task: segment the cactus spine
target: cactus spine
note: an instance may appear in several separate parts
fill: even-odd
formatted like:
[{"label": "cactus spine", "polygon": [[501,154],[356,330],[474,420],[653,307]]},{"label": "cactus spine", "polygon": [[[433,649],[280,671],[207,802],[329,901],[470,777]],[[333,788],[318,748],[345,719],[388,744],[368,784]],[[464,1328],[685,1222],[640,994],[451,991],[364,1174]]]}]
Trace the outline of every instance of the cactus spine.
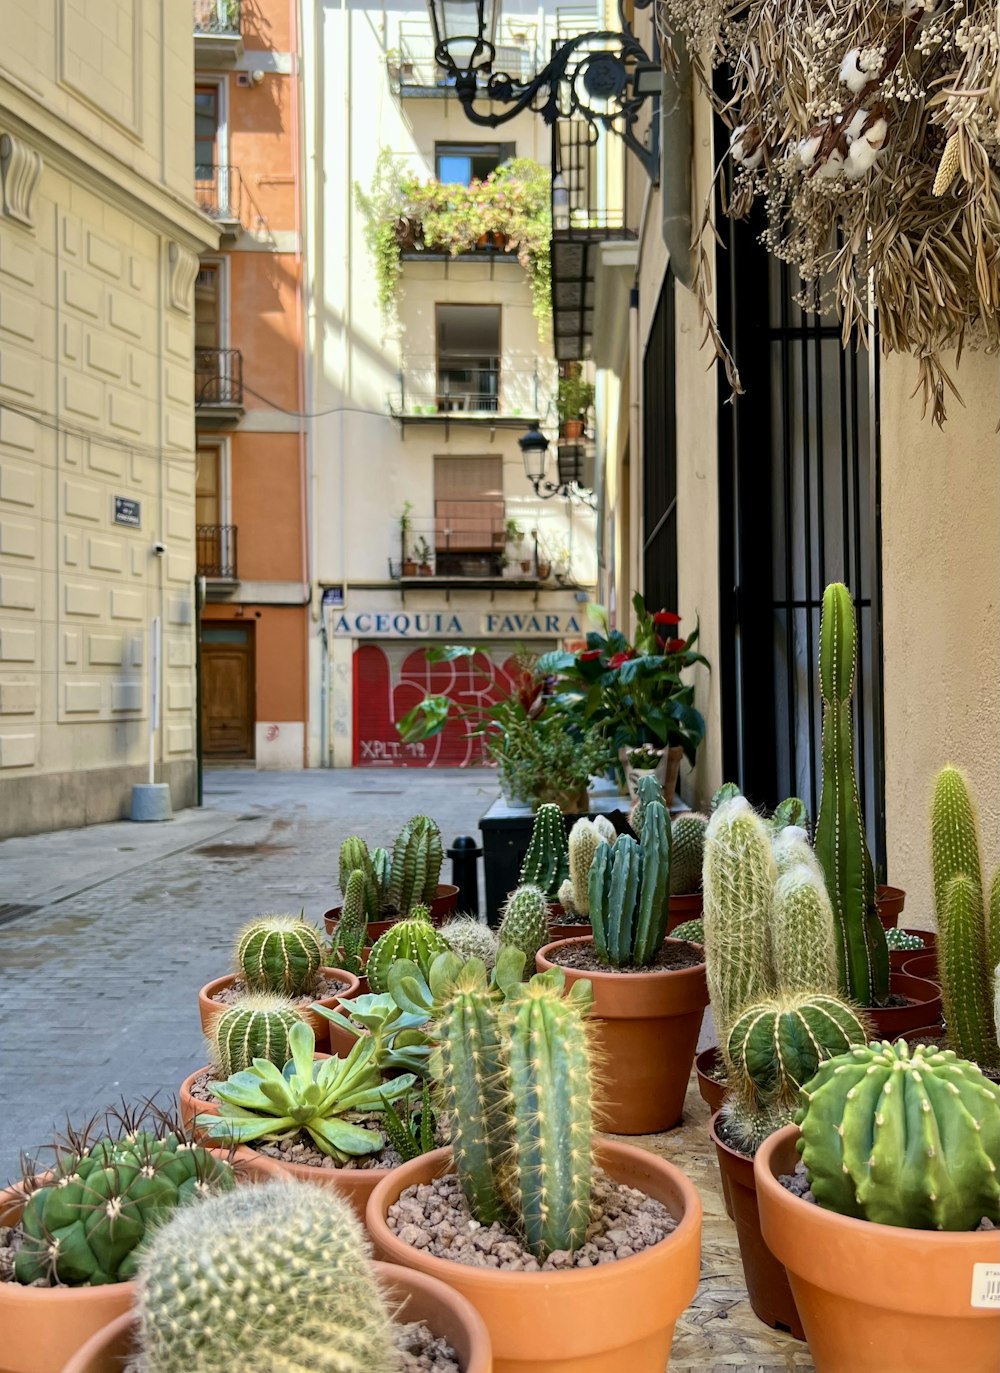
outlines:
[{"label": "cactus spine", "polygon": [[343,841],[339,854],[339,876],[340,888],[345,901],[350,877],[354,871],[359,870],[363,873],[363,884],[365,916],[369,920],[377,917],[379,907],[375,871],[370,853],[364,840],[356,836],[351,836]]},{"label": "cactus spine", "polygon": [[851,704],[856,669],[857,637],[853,605],[847,586],[833,582],[824,593],[820,635],[820,674],[823,702],[821,803],[816,828],[816,853],[823,868],[836,924],[836,947],[841,990],[860,1005],[871,1006],[885,1002],[889,989],[889,955],[875,906],[874,872],[865,836],[854,761],[854,739]]},{"label": "cactus spine", "polygon": [[559,899],[564,908],[573,913],[583,916],[589,915],[589,874],[592,861],[599,845],[608,842],[597,825],[585,816],[575,822],[569,834],[568,849],[569,879],[559,888]]},{"label": "cactus spine", "polygon": [[408,914],[414,904],[431,902],[436,892],[443,860],[443,849],[439,829],[433,820],[425,816],[414,816],[403,828],[393,846],[387,893],[387,905],[403,915]]},{"label": "cactus spine", "polygon": [[693,893],[701,888],[705,837],[708,821],[706,817],[696,812],[678,815],[672,820],[670,893],[674,895]]},{"label": "cactus spine", "polygon": [[373,994],[379,995],[389,992],[389,971],[393,963],[402,959],[412,960],[426,977],[429,973],[431,963],[438,954],[448,952],[450,946],[444,937],[431,923],[427,908],[419,905],[413,907],[410,917],[393,923],[371,948],[366,968],[369,985]]},{"label": "cactus spine", "polygon": [[297,997],[311,993],[315,989],[324,955],[324,942],[320,932],[298,915],[266,915],[246,924],[238,935],[236,960],[249,990]]},{"label": "cactus spine", "polygon": [[508,898],[498,932],[498,940],[501,947],[508,945],[521,950],[525,955],[525,965],[529,976],[534,966],[537,953],[549,941],[548,922],[548,904],[545,892],[540,886],[527,884],[518,887]]},{"label": "cactus spine", "polygon": [[519,877],[519,885],[530,884],[541,888],[549,900],[556,900],[561,885],[568,875],[568,847],[564,819],[559,807],[550,802],[540,806],[536,814],[528,849],[523,862]]},{"label": "cactus spine", "polygon": [[735,1022],[729,1035],[728,1050],[736,1078],[730,1085],[743,1095],[776,1105],[796,1105],[801,1087],[815,1074],[821,1061],[843,1053],[855,1044],[865,1044],[866,1029],[854,1011],[834,995],[795,994],[760,1003],[745,1010]]},{"label": "cactus spine", "polygon": [[487,971],[491,971],[495,964],[499,943],[497,933],[473,915],[458,915],[440,927],[439,932],[453,952],[464,962],[476,957],[484,963]]},{"label": "cactus spine", "polygon": [[224,1078],[248,1069],[256,1058],[265,1059],[282,1069],[290,1058],[289,1035],[292,1028],[302,1017],[287,998],[266,994],[249,994],[214,1017],[207,1035],[212,1065]]},{"label": "cactus spine", "polygon": [[234,1370],[255,1368],[274,1373],[396,1373],[399,1363],[390,1313],[369,1264],[370,1249],[349,1204],[333,1191],[282,1179],[242,1188],[182,1212],[157,1233],[143,1255],[140,1271],[140,1354],[136,1373],[230,1373]]},{"label": "cactus spine", "polygon": [[836,993],[838,986],[834,920],[831,904],[821,875],[811,866],[797,864],[779,877],[774,889],[771,924],[773,966],[782,988],[787,991],[810,991]]},{"label": "cactus spine", "polygon": [[1000,1192],[996,1161],[1000,1156],[1000,1087],[986,1079],[976,1066],[954,1055],[898,1040],[859,1047],[824,1063],[804,1089],[805,1104],[796,1117],[802,1130],[799,1145],[817,1203],[844,1215],[907,1228],[958,1231],[972,1230],[983,1217],[1000,1221]]}]

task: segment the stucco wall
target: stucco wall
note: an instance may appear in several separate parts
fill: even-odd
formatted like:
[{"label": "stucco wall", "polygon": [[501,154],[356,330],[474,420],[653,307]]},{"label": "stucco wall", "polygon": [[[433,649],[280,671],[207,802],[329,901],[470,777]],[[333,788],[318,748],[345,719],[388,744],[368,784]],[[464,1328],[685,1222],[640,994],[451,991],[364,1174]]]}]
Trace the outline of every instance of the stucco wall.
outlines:
[{"label": "stucco wall", "polygon": [[967,351],[955,376],[966,408],[949,399],[949,419],[943,433],[921,418],[919,403],[910,397],[915,381],[915,364],[910,358],[887,358],[882,365],[882,482],[884,673],[888,878],[907,890],[906,923],[926,926],[931,915],[928,805],[935,772],[949,760],[968,772],[979,803],[984,861],[991,869],[1000,853],[1000,473],[996,427],[1000,390],[998,359]]}]

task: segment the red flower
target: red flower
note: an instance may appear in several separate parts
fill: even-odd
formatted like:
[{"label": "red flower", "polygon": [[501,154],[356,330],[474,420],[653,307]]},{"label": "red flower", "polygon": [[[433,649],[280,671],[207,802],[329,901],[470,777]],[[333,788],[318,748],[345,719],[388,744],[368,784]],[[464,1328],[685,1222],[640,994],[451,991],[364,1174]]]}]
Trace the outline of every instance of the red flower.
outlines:
[{"label": "red flower", "polygon": [[580,662],[588,662],[598,660],[602,655],[602,649],[591,649],[577,654],[577,660]]},{"label": "red flower", "polygon": [[626,652],[620,652],[612,656],[609,661],[609,667],[612,669],[618,669],[627,661],[635,657],[636,655],[634,650],[631,649]]},{"label": "red flower", "polygon": [[657,625],[678,625],[681,621],[681,617],[674,612],[660,610],[652,616],[653,623]]},{"label": "red flower", "polygon": [[673,638],[666,641],[664,648],[665,654],[680,653],[686,649],[686,640],[682,638]]}]

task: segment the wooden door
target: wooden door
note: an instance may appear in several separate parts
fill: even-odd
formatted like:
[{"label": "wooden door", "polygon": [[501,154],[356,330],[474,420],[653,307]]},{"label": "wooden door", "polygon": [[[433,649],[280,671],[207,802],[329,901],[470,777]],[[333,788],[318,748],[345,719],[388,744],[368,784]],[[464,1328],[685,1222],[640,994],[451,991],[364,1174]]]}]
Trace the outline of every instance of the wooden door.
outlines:
[{"label": "wooden door", "polygon": [[202,628],[202,671],[201,694],[203,756],[209,759],[252,759],[254,755],[254,731],[255,719],[253,625],[205,624]]}]

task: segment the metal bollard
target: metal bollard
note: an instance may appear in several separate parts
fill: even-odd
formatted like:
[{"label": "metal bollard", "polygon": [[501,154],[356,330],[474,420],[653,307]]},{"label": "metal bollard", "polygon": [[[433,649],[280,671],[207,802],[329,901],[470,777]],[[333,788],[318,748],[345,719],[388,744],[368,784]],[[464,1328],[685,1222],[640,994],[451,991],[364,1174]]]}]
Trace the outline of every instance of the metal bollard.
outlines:
[{"label": "metal bollard", "polygon": [[446,852],[452,861],[452,883],[458,887],[456,910],[479,917],[478,871],[478,860],[483,851],[471,836],[458,836]]}]

